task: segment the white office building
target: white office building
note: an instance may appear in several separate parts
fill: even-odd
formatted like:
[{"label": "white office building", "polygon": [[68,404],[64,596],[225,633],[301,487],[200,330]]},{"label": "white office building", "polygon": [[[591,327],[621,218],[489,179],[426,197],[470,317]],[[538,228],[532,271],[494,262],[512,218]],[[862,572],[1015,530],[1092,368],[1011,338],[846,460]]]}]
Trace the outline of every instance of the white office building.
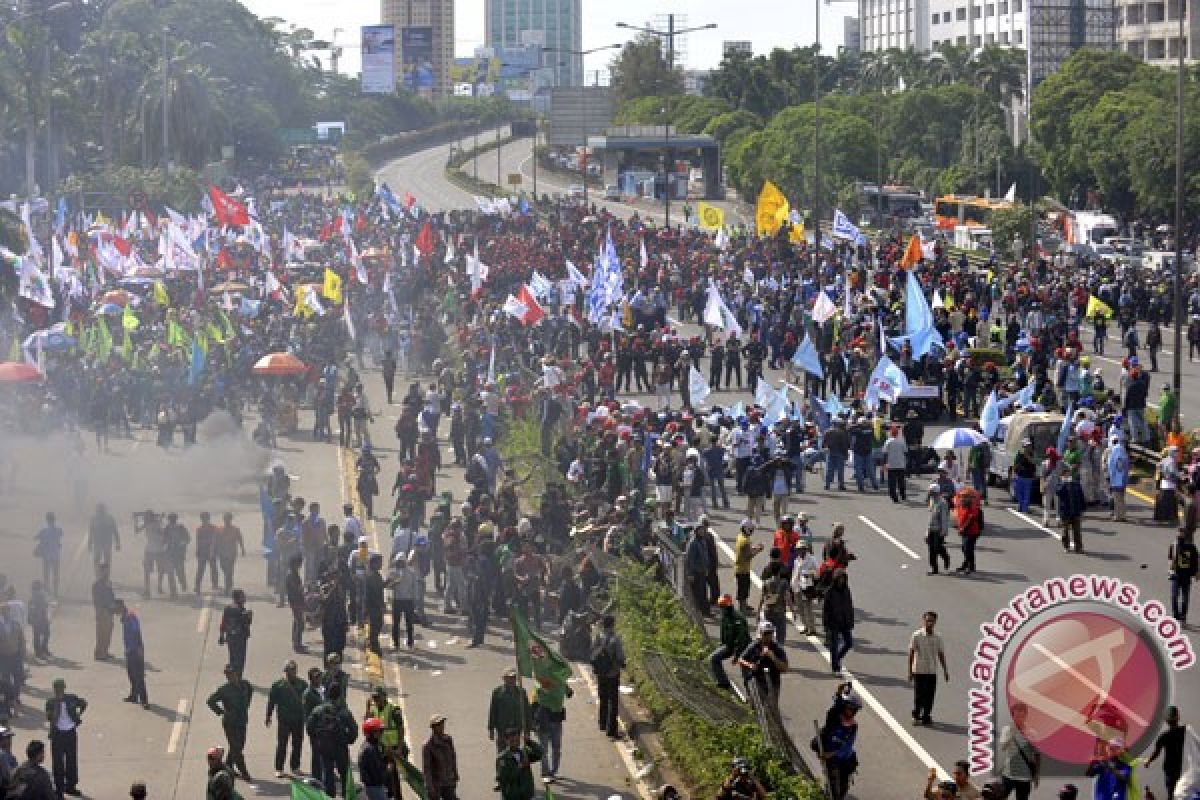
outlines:
[{"label": "white office building", "polygon": [[[1117,2],[1117,42],[1120,49],[1151,64],[1170,67],[1177,63],[1180,48],[1179,23],[1180,0],[1135,0],[1131,2]],[[1200,35],[1200,2],[1192,0],[1185,14],[1184,36],[1182,46],[1185,59],[1188,63],[1195,63],[1195,54],[1188,44]]]},{"label": "white office building", "polygon": [[884,51],[893,48],[906,49],[910,47],[923,52],[948,44],[977,48],[991,45],[1024,47],[1026,42],[1026,27],[1025,0],[859,0],[859,29],[862,52]]}]

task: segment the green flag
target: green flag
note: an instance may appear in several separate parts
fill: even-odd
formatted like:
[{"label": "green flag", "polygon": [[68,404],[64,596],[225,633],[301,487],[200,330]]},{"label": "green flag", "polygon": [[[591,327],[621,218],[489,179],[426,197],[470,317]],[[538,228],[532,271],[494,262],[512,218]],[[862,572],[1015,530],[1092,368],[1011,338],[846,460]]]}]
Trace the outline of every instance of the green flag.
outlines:
[{"label": "green flag", "polygon": [[568,681],[572,674],[570,664],[549,646],[529,625],[521,611],[513,606],[511,616],[518,670],[521,675],[534,678],[537,689],[536,701],[550,712],[562,711],[564,701],[569,692]]},{"label": "green flag", "polygon": [[426,789],[422,772],[414,765],[405,758],[401,758],[399,762],[404,774],[403,775],[404,780],[420,800],[428,800],[427,790]]},{"label": "green flag", "polygon": [[345,800],[357,800],[357,788],[352,769],[347,769],[345,778],[344,795]]},{"label": "green flag", "polygon": [[301,781],[293,779],[291,783],[291,792],[290,796],[291,800],[328,800],[328,796],[320,789],[309,786]]}]

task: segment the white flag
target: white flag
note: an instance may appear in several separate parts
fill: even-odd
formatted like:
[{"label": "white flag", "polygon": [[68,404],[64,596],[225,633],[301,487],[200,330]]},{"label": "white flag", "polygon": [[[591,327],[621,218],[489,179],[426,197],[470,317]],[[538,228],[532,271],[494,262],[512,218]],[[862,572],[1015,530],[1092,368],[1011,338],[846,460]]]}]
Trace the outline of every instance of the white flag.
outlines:
[{"label": "white flag", "polygon": [[703,322],[708,325],[718,328],[725,328],[725,321],[722,312],[722,303],[718,289],[714,286],[710,286],[708,290],[708,296],[703,315]]},{"label": "white flag", "polygon": [[20,282],[19,295],[28,299],[37,304],[47,308],[55,308],[55,302],[54,295],[45,277],[37,267],[32,257],[25,256],[20,259]]},{"label": "white flag", "polygon": [[814,306],[811,313],[813,320],[819,324],[823,324],[829,319],[835,315],[837,311],[836,307],[826,292],[822,288],[814,302]]},{"label": "white flag", "polygon": [[353,316],[351,312],[349,295],[347,294],[343,311],[345,325],[349,336],[351,340],[357,340],[357,335],[356,330],[354,325]]},{"label": "white flag", "polygon": [[752,286],[755,284],[755,276],[753,270],[749,266],[745,266],[743,274],[743,282]]},{"label": "white flag", "polygon": [[324,315],[325,310],[319,299],[316,287],[312,285],[308,285],[305,290],[304,299],[305,305],[318,315]]},{"label": "white flag", "polygon": [[589,285],[589,281],[577,268],[570,260],[566,260],[566,266],[568,277],[568,281],[575,287],[583,288]]},{"label": "white flag", "polygon": [[699,406],[703,404],[711,392],[709,385],[701,373],[693,365],[690,369],[689,378],[689,391],[691,402],[693,406]]},{"label": "white flag", "polygon": [[506,300],[502,308],[503,312],[518,319],[524,320],[530,309],[515,296],[510,294]]},{"label": "white flag", "polygon": [[1016,184],[1017,183],[1013,182],[1004,197],[1004,200],[1009,203],[1015,203],[1016,199]]},{"label": "white flag", "polygon": [[649,264],[649,258],[644,239],[643,237],[640,241],[640,266],[645,269]]}]

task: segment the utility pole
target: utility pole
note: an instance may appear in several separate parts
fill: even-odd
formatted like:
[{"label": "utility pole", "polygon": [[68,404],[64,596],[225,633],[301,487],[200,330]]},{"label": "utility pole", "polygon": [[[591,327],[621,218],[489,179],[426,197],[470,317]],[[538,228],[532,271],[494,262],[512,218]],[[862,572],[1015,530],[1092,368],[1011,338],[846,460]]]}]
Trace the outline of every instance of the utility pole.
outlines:
[{"label": "utility pole", "polygon": [[162,30],[162,49],[161,53],[162,61],[162,96],[161,100],[162,110],[162,148],[161,165],[165,175],[169,168],[169,62],[167,50],[168,34],[168,29],[165,25]]},{"label": "utility pole", "polygon": [[1165,420],[1166,426],[1181,430],[1183,331],[1184,304],[1183,295],[1183,235],[1184,131],[1185,73],[1186,67],[1185,52],[1189,44],[1194,47],[1195,43],[1185,39],[1185,20],[1188,3],[1184,0],[1179,0],[1178,21],[1179,29],[1177,75],[1177,112],[1175,146],[1176,151],[1174,236],[1175,240],[1175,267],[1173,287],[1174,354],[1173,387],[1176,402],[1174,420]]},{"label": "utility pole", "polygon": [[820,109],[821,87],[820,55],[821,51],[820,34],[821,1],[817,0],[814,4],[815,10],[815,36],[814,77],[814,135],[813,154],[814,160],[813,201],[813,219],[815,252],[819,255],[821,247],[821,231],[820,227],[821,207],[820,189],[821,185],[820,136],[820,124],[821,118]]}]

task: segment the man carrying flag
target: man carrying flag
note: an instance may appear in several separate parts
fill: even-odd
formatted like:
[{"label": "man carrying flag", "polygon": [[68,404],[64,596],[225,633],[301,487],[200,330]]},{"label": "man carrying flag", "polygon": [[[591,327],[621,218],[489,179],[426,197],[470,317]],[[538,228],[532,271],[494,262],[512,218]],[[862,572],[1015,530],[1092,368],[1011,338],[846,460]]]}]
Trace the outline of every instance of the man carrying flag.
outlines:
[{"label": "man carrying flag", "polygon": [[339,274],[326,266],[324,273],[323,285],[321,295],[336,305],[342,303],[342,289],[343,281]]},{"label": "man carrying flag", "polygon": [[789,219],[790,208],[787,199],[773,183],[766,180],[758,198],[755,217],[758,236],[770,236],[775,234],[783,223]]},{"label": "man carrying flag", "polygon": [[551,649],[537,633],[530,629],[528,622],[519,609],[513,607],[511,619],[519,675],[535,679],[536,687],[533,717],[541,745],[539,751],[545,755],[542,764],[542,775],[549,783],[556,778],[561,759],[562,728],[565,717],[565,699],[574,694],[567,682],[573,674],[570,665],[560,654]]}]

